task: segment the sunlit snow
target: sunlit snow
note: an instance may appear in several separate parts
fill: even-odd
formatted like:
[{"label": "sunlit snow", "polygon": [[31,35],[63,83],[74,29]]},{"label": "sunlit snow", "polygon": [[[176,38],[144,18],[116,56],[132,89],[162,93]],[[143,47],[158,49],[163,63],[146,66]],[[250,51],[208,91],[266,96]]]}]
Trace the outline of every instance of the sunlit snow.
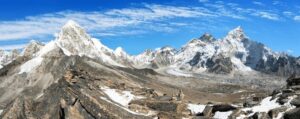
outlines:
[{"label": "sunlit snow", "polygon": [[192,113],[193,114],[195,114],[202,113],[206,106],[207,105],[195,104],[188,104],[187,107]]},{"label": "sunlit snow", "polygon": [[228,118],[232,113],[232,111],[222,112],[217,111],[216,113],[215,111],[215,114],[213,118],[216,119],[228,119]]},{"label": "sunlit snow", "polygon": [[105,87],[106,88],[102,88],[102,89],[107,96],[113,101],[125,107],[127,107],[130,101],[134,99],[139,99],[144,97],[142,97],[136,96],[132,94],[130,93],[132,92],[126,91],[122,91],[118,92],[116,89],[112,89]]}]

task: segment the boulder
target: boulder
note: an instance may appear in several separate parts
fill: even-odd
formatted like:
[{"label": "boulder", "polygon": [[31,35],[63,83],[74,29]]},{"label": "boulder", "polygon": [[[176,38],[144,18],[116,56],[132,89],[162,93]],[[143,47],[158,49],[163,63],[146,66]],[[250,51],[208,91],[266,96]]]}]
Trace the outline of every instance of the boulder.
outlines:
[{"label": "boulder", "polygon": [[245,115],[245,112],[239,109],[235,110],[234,110],[230,116],[229,115],[228,119],[238,119],[236,118],[242,115]]},{"label": "boulder", "polygon": [[291,104],[297,107],[300,107],[300,97],[297,97],[293,99],[290,103]]},{"label": "boulder", "polygon": [[298,85],[300,85],[300,79],[298,76],[297,78],[295,74],[293,75],[292,76],[288,78],[286,82],[287,82],[287,87]]},{"label": "boulder", "polygon": [[180,114],[176,113],[166,112],[159,112],[157,116],[158,116],[158,119],[182,119],[184,116]]},{"label": "boulder", "polygon": [[246,100],[243,104],[244,107],[252,107],[258,104],[259,104],[259,102],[251,100]]},{"label": "boulder", "polygon": [[287,109],[287,107],[279,107],[274,109],[273,109],[268,112],[269,117],[274,118],[278,117],[278,114],[281,112],[285,112]]},{"label": "boulder", "polygon": [[275,96],[283,91],[279,90],[281,89],[276,89],[274,90],[273,91],[271,95],[274,96]]},{"label": "boulder", "polygon": [[218,111],[223,112],[225,112],[237,109],[237,108],[229,104],[216,104],[218,105],[213,105],[212,113],[213,112],[214,113]]},{"label": "boulder", "polygon": [[267,113],[263,112],[256,112],[252,117],[252,119],[271,119],[268,115]]},{"label": "boulder", "polygon": [[194,116],[196,117],[192,117],[192,119],[211,119],[211,117],[199,116]]},{"label": "boulder", "polygon": [[156,97],[157,100],[162,101],[171,101],[172,99],[172,97],[170,96],[160,96]]},{"label": "boulder", "polygon": [[278,103],[282,105],[288,102],[289,101],[288,97],[291,96],[295,95],[292,93],[284,93],[280,95],[277,101]]},{"label": "boulder", "polygon": [[290,89],[284,89],[283,88],[282,93],[294,93],[294,90]]},{"label": "boulder", "polygon": [[129,109],[135,111],[136,112],[145,113],[146,114],[150,112],[151,110],[148,108],[144,106],[136,104],[130,104],[129,107]]},{"label": "boulder", "polygon": [[284,113],[284,114],[283,118],[286,119],[299,119],[300,115],[300,108],[296,108],[291,110],[290,110]]},{"label": "boulder", "polygon": [[132,104],[142,105],[145,106],[150,109],[158,111],[171,112],[173,112],[182,113],[186,111],[186,104],[178,102],[168,101],[151,100],[134,100],[130,102],[130,106]]},{"label": "boulder", "polygon": [[203,112],[203,116],[207,117],[211,117],[213,114],[213,107],[207,105],[204,109]]},{"label": "boulder", "polygon": [[299,91],[300,89],[300,85],[295,85],[297,86],[290,86],[290,88],[296,91]]}]

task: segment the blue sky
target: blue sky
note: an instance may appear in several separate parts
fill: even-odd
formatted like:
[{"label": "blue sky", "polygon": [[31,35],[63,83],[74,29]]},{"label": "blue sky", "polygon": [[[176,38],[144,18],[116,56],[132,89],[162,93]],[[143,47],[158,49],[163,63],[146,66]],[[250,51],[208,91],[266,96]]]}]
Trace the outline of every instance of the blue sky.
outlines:
[{"label": "blue sky", "polygon": [[247,36],[254,40],[265,44],[275,51],[288,53],[295,56],[300,56],[300,2],[296,0],[221,0],[219,1],[213,0],[132,0],[43,0],[0,0],[0,48],[8,50],[15,48],[21,48],[33,39],[43,42],[47,42],[54,39],[55,34],[58,33],[62,25],[70,19],[74,20],[84,27],[91,36],[101,39],[102,43],[113,49],[119,46],[123,47],[129,54],[137,54],[142,52],[146,49],[153,49],[167,45],[172,47],[179,48],[193,38],[196,38],[207,32],[218,38],[224,37],[228,31],[238,26],[243,28]]}]

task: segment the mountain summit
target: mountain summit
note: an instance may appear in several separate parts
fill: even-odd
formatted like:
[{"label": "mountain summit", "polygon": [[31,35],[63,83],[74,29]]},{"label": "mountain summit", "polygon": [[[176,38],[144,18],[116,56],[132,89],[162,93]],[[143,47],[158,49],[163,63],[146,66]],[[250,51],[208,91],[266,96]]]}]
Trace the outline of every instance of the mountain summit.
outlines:
[{"label": "mountain summit", "polygon": [[242,28],[240,27],[242,26],[239,26],[234,29],[228,32],[228,35],[227,33],[226,39],[230,39],[228,40],[234,39],[239,41],[243,41],[242,40],[246,38],[244,37],[246,37]]}]

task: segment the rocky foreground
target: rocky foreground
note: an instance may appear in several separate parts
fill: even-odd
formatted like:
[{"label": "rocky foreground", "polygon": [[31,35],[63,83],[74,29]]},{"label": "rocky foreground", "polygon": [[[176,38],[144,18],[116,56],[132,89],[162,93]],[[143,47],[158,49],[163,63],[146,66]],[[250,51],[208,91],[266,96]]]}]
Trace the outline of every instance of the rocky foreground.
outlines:
[{"label": "rocky foreground", "polygon": [[[110,74],[118,76],[112,71],[100,70],[87,65],[85,61],[94,61],[88,58],[74,57],[71,59],[77,62],[70,66],[56,82],[50,85],[41,93],[37,95],[32,92],[36,92],[34,88],[27,88],[22,93],[5,105],[2,105],[0,119],[23,119],[27,118],[34,119],[60,118],[79,119],[128,119],[145,119],[149,118],[170,119],[181,119],[185,118],[204,119],[276,119],[299,119],[300,115],[300,97],[297,96],[300,94],[300,79],[293,76],[288,79],[286,87],[279,90],[275,90],[269,97],[255,97],[249,98],[243,103],[221,103],[193,104],[186,98],[184,92],[178,89],[173,95],[166,94],[162,91],[147,87],[142,84],[148,81],[144,80],[136,79],[128,75],[129,78],[125,79],[118,77],[123,80],[116,79],[116,77],[104,77]],[[145,75],[147,80],[147,75],[155,74],[155,72],[150,70],[134,70],[140,73],[134,75]],[[118,72],[128,73],[134,71],[120,68]],[[1,72],[1,76],[8,74]],[[87,59],[82,61],[77,59]]]}]

